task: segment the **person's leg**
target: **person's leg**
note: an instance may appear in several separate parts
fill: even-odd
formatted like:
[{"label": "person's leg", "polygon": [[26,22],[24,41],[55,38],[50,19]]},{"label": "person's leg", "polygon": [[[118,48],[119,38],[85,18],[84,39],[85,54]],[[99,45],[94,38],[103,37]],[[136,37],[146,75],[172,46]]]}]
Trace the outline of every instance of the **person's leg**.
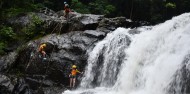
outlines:
[{"label": "person's leg", "polygon": [[77,77],[73,78],[73,87],[75,87],[76,78]]},{"label": "person's leg", "polygon": [[46,52],[44,51],[42,51],[43,58],[45,58]]},{"label": "person's leg", "polygon": [[67,21],[68,21],[69,17],[69,12],[65,11],[65,16],[64,16]]},{"label": "person's leg", "polygon": [[71,76],[70,81],[70,89],[72,86],[73,78]]},{"label": "person's leg", "polygon": [[63,15],[66,19],[65,15],[66,17],[66,13],[64,9],[63,14]]},{"label": "person's leg", "polygon": [[68,19],[67,15],[68,15],[66,11],[65,16],[66,21]]}]

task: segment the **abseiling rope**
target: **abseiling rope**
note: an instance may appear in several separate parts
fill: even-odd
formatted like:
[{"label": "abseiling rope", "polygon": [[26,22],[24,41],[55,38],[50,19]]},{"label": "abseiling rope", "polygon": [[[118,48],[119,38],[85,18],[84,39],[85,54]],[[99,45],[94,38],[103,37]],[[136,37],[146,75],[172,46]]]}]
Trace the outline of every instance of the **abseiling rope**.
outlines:
[{"label": "abseiling rope", "polygon": [[[50,62],[51,60],[49,59],[49,61],[48,61],[48,65],[47,64],[46,70],[44,75],[46,76],[48,72],[49,66],[50,65]],[[42,87],[42,84],[44,81],[46,77],[43,77],[43,79],[38,89],[40,89]],[[54,30],[51,32],[51,35],[55,29],[58,25],[62,23],[57,24],[57,26],[55,27]],[[61,29],[60,30],[58,30],[58,35],[60,35]],[[54,51],[55,48],[55,44],[54,43],[53,50],[52,51]],[[60,27],[61,28],[61,27]],[[50,57],[49,58],[50,58]]]}]

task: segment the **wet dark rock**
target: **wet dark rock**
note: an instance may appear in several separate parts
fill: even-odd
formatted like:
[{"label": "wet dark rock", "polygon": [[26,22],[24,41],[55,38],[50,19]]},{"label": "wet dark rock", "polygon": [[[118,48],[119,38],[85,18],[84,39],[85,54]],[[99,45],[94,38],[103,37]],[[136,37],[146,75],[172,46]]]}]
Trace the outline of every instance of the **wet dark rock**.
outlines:
[{"label": "wet dark rock", "polygon": [[18,25],[23,26],[23,27],[30,23],[30,19],[29,15],[25,14],[21,14],[23,15],[19,15],[8,20],[8,23]]},{"label": "wet dark rock", "polygon": [[7,94],[6,93],[9,94],[11,94],[9,93],[13,90],[14,86],[11,82],[11,80],[9,79],[10,78],[4,75],[0,75],[0,92],[2,92],[2,94],[5,94],[3,93]]},{"label": "wet dark rock", "polygon": [[133,30],[129,30],[129,34],[138,34],[142,32],[136,29],[131,29]]},{"label": "wet dark rock", "polygon": [[131,27],[129,26],[133,23],[132,22],[131,20],[128,20],[124,17],[117,17],[115,18],[105,18],[100,21],[98,28],[101,29],[111,30],[112,31],[119,27]]},{"label": "wet dark rock", "polygon": [[17,53],[16,52],[12,52],[7,55],[2,57],[0,57],[0,72],[6,72],[4,71],[8,70],[8,68],[12,66],[12,65],[15,61],[17,56]]},{"label": "wet dark rock", "polygon": [[19,79],[18,79],[15,85],[13,91],[12,89],[12,94],[32,94],[32,91],[29,86],[25,81],[25,80],[21,78]]},{"label": "wet dark rock", "polygon": [[134,21],[132,25],[131,26],[132,28],[142,26],[146,26],[150,25],[150,23],[146,21]]},{"label": "wet dark rock", "polygon": [[68,31],[72,31],[85,30],[95,30],[97,27],[99,23],[99,22],[103,17],[103,15],[99,15],[85,14],[80,14],[75,12],[71,12],[73,13],[70,13],[70,17],[71,16],[69,20],[69,26],[73,28],[68,29],[70,30]]},{"label": "wet dark rock", "polygon": [[50,88],[43,88],[43,91],[45,91],[44,94],[62,94],[62,92],[66,89],[58,87],[57,87],[54,87]]},{"label": "wet dark rock", "polygon": [[49,16],[59,17],[57,16],[59,15],[52,10],[46,7],[44,7],[40,9],[39,12]]},{"label": "wet dark rock", "polygon": [[[69,79],[68,75],[70,74],[71,65],[76,64],[79,70],[83,71],[87,62],[87,53],[86,55],[87,50],[88,50],[94,46],[94,44],[105,37],[105,32],[98,31],[94,30],[87,30],[83,32],[81,31],[70,32],[66,34],[56,35],[58,34],[51,34],[41,39],[29,42],[29,43],[20,50],[17,56],[13,56],[13,57],[17,57],[12,61],[14,61],[11,65],[3,69],[9,73],[7,74],[13,74],[17,75],[22,78],[18,78],[17,84],[14,84],[14,89],[11,91],[15,93],[15,94],[19,94],[19,92],[24,92],[27,94],[31,94],[27,92],[37,93],[41,92],[45,94],[52,94],[58,90],[55,89],[59,88],[63,88],[62,89],[58,89],[59,91],[60,92],[66,88],[69,84]],[[46,49],[45,50],[47,54],[47,60],[43,61],[37,49],[41,43],[46,43],[47,45]],[[58,87],[56,88],[51,88],[53,87]]]},{"label": "wet dark rock", "polygon": [[11,94],[11,90],[10,92],[7,88],[8,87],[0,86],[0,94]]},{"label": "wet dark rock", "polygon": [[[43,11],[41,11],[37,13],[32,12],[17,16],[8,20],[8,23],[16,27],[25,28],[23,27],[29,26],[29,25],[34,23],[33,20],[33,16],[37,16],[42,22],[42,26],[46,33],[66,33],[72,31],[79,31],[90,30],[94,30],[98,29],[102,31],[112,31],[119,27],[127,27],[125,28],[132,27],[136,27],[147,24],[148,23],[142,22],[134,22],[124,17],[108,18],[106,18],[102,15],[84,14],[77,13],[75,12],[71,12],[69,15],[69,19],[66,19],[63,15],[63,10],[56,13],[50,9],[44,8]],[[55,15],[50,15],[53,14]],[[16,32],[19,33],[21,32]]]},{"label": "wet dark rock", "polygon": [[94,92],[88,91],[84,92],[79,94],[94,94]]},{"label": "wet dark rock", "polygon": [[97,38],[103,39],[106,35],[106,33],[104,32],[99,31],[99,32],[92,30],[87,30],[83,32],[85,33],[84,34],[89,37],[94,38],[92,37]]},{"label": "wet dark rock", "polygon": [[[33,16],[37,16],[42,22],[43,28],[46,32],[47,33],[65,33],[71,31],[82,31],[87,29],[90,30],[95,30],[97,27],[99,23],[99,22],[103,17],[103,15],[99,15],[85,14],[81,14],[74,12],[70,13],[69,15],[69,19],[67,19],[61,15],[56,14],[56,13],[49,9],[45,8],[44,11],[40,11],[39,13],[32,13],[34,12],[23,14],[25,15],[20,15],[12,18],[8,20],[8,23],[16,27],[18,27],[23,28],[32,24],[34,24],[33,20]],[[54,14],[55,15],[51,15],[53,12]],[[59,12],[62,13],[62,12],[63,11]],[[21,32],[16,32],[19,33]],[[47,13],[45,12],[49,12]],[[50,12],[50,14],[49,13]]]},{"label": "wet dark rock", "polygon": [[168,92],[172,94],[186,94],[190,93],[190,78],[189,80],[190,76],[190,54],[189,54],[184,58],[183,63],[177,71],[174,76],[174,80],[173,78],[172,81],[170,84],[169,90]]}]

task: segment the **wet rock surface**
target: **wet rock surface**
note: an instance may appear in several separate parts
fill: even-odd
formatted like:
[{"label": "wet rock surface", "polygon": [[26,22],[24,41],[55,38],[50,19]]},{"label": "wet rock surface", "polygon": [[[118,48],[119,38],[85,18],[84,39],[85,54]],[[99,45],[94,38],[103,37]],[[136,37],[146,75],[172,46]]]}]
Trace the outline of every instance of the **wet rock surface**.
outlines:
[{"label": "wet rock surface", "polygon": [[177,71],[174,76],[174,80],[173,78],[172,81],[170,84],[171,86],[168,92],[168,93],[175,94],[181,94],[179,93],[184,94],[188,94],[190,91],[190,78],[189,80],[190,76],[190,54],[186,55],[186,56],[183,61],[183,63]]},{"label": "wet rock surface", "polygon": [[[85,66],[87,62],[87,54],[86,52],[91,48],[93,48],[94,44],[105,37],[105,33],[100,31],[87,30],[85,31],[76,31],[70,32],[66,34],[56,35],[58,34],[51,34],[41,39],[29,42],[26,47],[24,47],[20,50],[18,54],[14,60],[15,60],[11,65],[11,66],[6,67],[7,65],[3,63],[1,63],[2,68],[2,72],[6,72],[6,74],[10,74],[15,75],[15,77],[19,80],[13,84],[14,88],[15,89],[7,89],[7,91],[12,92],[14,92],[14,94],[22,94],[18,92],[24,92],[27,94],[42,94],[37,92],[41,91],[46,94],[58,94],[62,92],[69,84],[69,79],[68,74],[69,76],[71,66],[75,63],[80,71],[84,71]],[[44,60],[40,57],[40,55],[37,49],[38,49],[40,43],[45,43],[47,44],[47,48],[45,50],[48,56],[47,55],[47,60],[42,61]],[[2,62],[11,62],[9,61],[3,61],[2,59]],[[82,75],[78,75],[79,77],[78,81]],[[19,78],[16,77],[18,76]]]}]

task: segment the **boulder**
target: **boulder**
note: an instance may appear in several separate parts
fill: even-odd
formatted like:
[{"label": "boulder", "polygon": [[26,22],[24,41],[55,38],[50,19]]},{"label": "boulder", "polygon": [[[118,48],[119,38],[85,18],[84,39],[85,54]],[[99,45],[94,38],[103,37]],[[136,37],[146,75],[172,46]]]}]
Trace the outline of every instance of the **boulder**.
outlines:
[{"label": "boulder", "polygon": [[174,76],[174,80],[173,78],[172,81],[170,84],[169,90],[168,92],[172,94],[172,93],[175,94],[180,94],[178,93],[184,94],[188,94],[190,91],[190,74],[189,76],[190,70],[190,54],[186,55],[186,56],[183,61],[183,63],[177,71]]},{"label": "boulder", "polygon": [[8,70],[14,63],[16,59],[17,55],[17,53],[16,52],[12,52],[7,55],[2,57],[0,57],[0,72],[4,72],[8,71]]},{"label": "boulder", "polygon": [[5,75],[1,75],[0,73],[0,94],[10,94],[14,87],[14,86],[11,82],[10,78]]},{"label": "boulder", "polygon": [[127,19],[124,17],[117,17],[115,18],[105,18],[101,20],[98,26],[98,30],[99,29],[103,30],[101,29],[105,30],[104,29],[113,31],[114,30],[119,27],[130,27],[130,25],[132,22],[132,21]]}]

